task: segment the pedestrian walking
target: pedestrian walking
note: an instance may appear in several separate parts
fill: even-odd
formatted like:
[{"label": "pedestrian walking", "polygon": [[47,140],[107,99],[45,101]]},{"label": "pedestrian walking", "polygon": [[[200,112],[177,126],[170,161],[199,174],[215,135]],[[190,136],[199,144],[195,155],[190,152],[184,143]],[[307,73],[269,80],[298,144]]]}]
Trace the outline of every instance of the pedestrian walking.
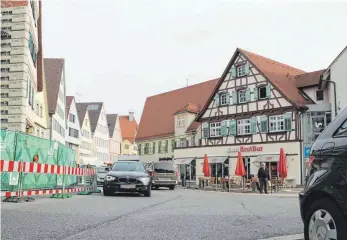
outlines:
[{"label": "pedestrian walking", "polygon": [[261,163],[261,167],[260,167],[258,172],[258,176],[260,187],[260,194],[262,194],[264,189],[265,194],[268,194],[267,189],[268,182],[269,176],[268,169],[267,171],[265,163]]}]

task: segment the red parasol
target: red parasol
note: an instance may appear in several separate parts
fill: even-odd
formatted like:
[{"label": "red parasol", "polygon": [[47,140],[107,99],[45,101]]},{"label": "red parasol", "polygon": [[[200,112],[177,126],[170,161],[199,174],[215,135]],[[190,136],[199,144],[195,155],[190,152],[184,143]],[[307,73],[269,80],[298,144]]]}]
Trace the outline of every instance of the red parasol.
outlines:
[{"label": "red parasol", "polygon": [[245,168],[242,157],[241,156],[241,152],[238,152],[238,156],[237,163],[235,171],[235,175],[240,176],[245,176],[246,174]]},{"label": "red parasol", "polygon": [[207,155],[206,153],[204,157],[203,168],[203,172],[205,177],[209,177],[210,175],[210,169]]},{"label": "red parasol", "polygon": [[279,177],[284,178],[288,177],[287,176],[287,165],[285,153],[284,154],[284,150],[282,147],[280,150],[280,153],[278,165],[278,169]]}]

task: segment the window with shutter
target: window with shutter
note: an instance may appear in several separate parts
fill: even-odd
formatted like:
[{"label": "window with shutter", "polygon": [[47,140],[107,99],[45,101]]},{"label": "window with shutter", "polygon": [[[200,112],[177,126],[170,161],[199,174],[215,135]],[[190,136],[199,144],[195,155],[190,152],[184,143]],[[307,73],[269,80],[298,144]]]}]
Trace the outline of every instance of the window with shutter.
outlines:
[{"label": "window with shutter", "polygon": [[235,91],[232,92],[233,104],[237,104],[238,103],[238,99],[237,92]]},{"label": "window with shutter", "polygon": [[155,148],[156,142],[153,142],[153,154],[155,154]]},{"label": "window with shutter", "polygon": [[226,136],[227,134],[227,120],[223,120],[225,121],[222,121],[221,126],[221,136]]},{"label": "window with shutter", "polygon": [[233,119],[229,121],[229,135],[234,136],[236,135],[236,121]]},{"label": "window with shutter", "polygon": [[246,102],[250,102],[251,101],[251,97],[250,90],[248,87],[246,90]]},{"label": "window with shutter", "polygon": [[142,147],[141,149],[142,145],[140,143],[138,146],[138,154],[141,155],[142,155],[142,151],[141,153]]},{"label": "window with shutter", "polygon": [[205,122],[204,124],[203,122],[203,138],[209,138],[209,124]]},{"label": "window with shutter", "polygon": [[267,116],[261,116],[260,119],[260,130],[263,134],[264,133],[268,132],[268,120]]},{"label": "window with shutter", "polygon": [[165,152],[168,153],[168,140],[166,140],[165,147]]},{"label": "window with shutter", "polygon": [[230,103],[230,94],[228,91],[226,94],[226,104],[229,105]]},{"label": "window with shutter", "polygon": [[279,115],[275,116],[270,116],[269,119],[269,131],[272,132],[278,132],[283,131],[285,130],[285,126],[284,115]]},{"label": "window with shutter", "polygon": [[267,86],[262,86],[258,88],[258,98],[260,99],[264,99],[268,98],[267,93]]},{"label": "window with shutter", "polygon": [[285,131],[291,131],[292,129],[292,114],[291,112],[287,112],[287,114],[286,112],[284,116],[285,126]]},{"label": "window with shutter", "polygon": [[252,134],[256,134],[257,132],[257,118],[256,117],[252,117],[251,120],[251,132]]},{"label": "window with shutter", "polygon": [[220,105],[227,105],[227,95],[228,94],[224,93],[220,95]]},{"label": "window with shutter", "polygon": [[244,88],[243,90],[239,90],[238,93],[238,103],[243,103],[247,102],[246,91]]},{"label": "window with shutter", "polygon": [[220,103],[219,100],[220,97],[219,94],[216,94],[215,98],[214,96],[215,106],[217,106],[218,107]]},{"label": "window with shutter", "polygon": [[236,78],[237,74],[236,69],[234,66],[231,68],[231,76],[234,78]]},{"label": "window with shutter", "polygon": [[253,99],[256,100],[258,99],[258,88],[254,88],[253,93]]},{"label": "window with shutter", "polygon": [[158,153],[162,153],[161,148],[162,143],[163,142],[159,141],[158,148]]},{"label": "window with shutter", "polygon": [[175,141],[173,138],[171,141],[171,145],[172,153],[174,151],[175,147]]}]

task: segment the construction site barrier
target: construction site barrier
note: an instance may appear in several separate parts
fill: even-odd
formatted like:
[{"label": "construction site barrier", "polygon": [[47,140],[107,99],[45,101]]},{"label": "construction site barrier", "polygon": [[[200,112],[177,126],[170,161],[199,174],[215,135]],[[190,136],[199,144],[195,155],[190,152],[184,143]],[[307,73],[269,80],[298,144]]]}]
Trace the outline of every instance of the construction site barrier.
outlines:
[{"label": "construction site barrier", "polygon": [[[96,188],[96,173],[95,169],[89,168],[78,168],[76,162],[76,155],[75,151],[59,143],[45,139],[16,132],[1,129],[0,145],[1,151],[0,169],[1,171],[1,196],[7,198],[3,201],[18,201],[24,197],[29,196],[53,194],[53,198],[58,194],[65,194],[74,192],[89,191],[94,191]],[[66,196],[71,197],[68,195],[58,195],[59,198]]]}]

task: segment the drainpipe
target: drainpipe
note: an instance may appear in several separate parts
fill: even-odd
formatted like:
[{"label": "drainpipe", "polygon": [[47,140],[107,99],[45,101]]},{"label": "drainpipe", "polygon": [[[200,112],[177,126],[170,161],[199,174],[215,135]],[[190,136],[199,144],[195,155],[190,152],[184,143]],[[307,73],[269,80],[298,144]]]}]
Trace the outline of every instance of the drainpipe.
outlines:
[{"label": "drainpipe", "polygon": [[[334,91],[334,108],[335,112],[334,116],[331,117],[336,117],[337,115],[337,104],[336,89],[336,82],[329,80],[325,80],[323,79],[323,75],[320,76],[321,81],[323,81],[328,82],[328,83],[333,85]],[[329,74],[329,78],[330,80],[330,76]]]},{"label": "drainpipe", "polygon": [[301,125],[300,123],[301,129],[300,128],[301,134],[301,138],[302,140],[300,144],[300,184],[303,185],[303,173],[304,159],[303,148],[305,137],[304,116],[305,115],[301,112],[299,112],[300,116]]}]

